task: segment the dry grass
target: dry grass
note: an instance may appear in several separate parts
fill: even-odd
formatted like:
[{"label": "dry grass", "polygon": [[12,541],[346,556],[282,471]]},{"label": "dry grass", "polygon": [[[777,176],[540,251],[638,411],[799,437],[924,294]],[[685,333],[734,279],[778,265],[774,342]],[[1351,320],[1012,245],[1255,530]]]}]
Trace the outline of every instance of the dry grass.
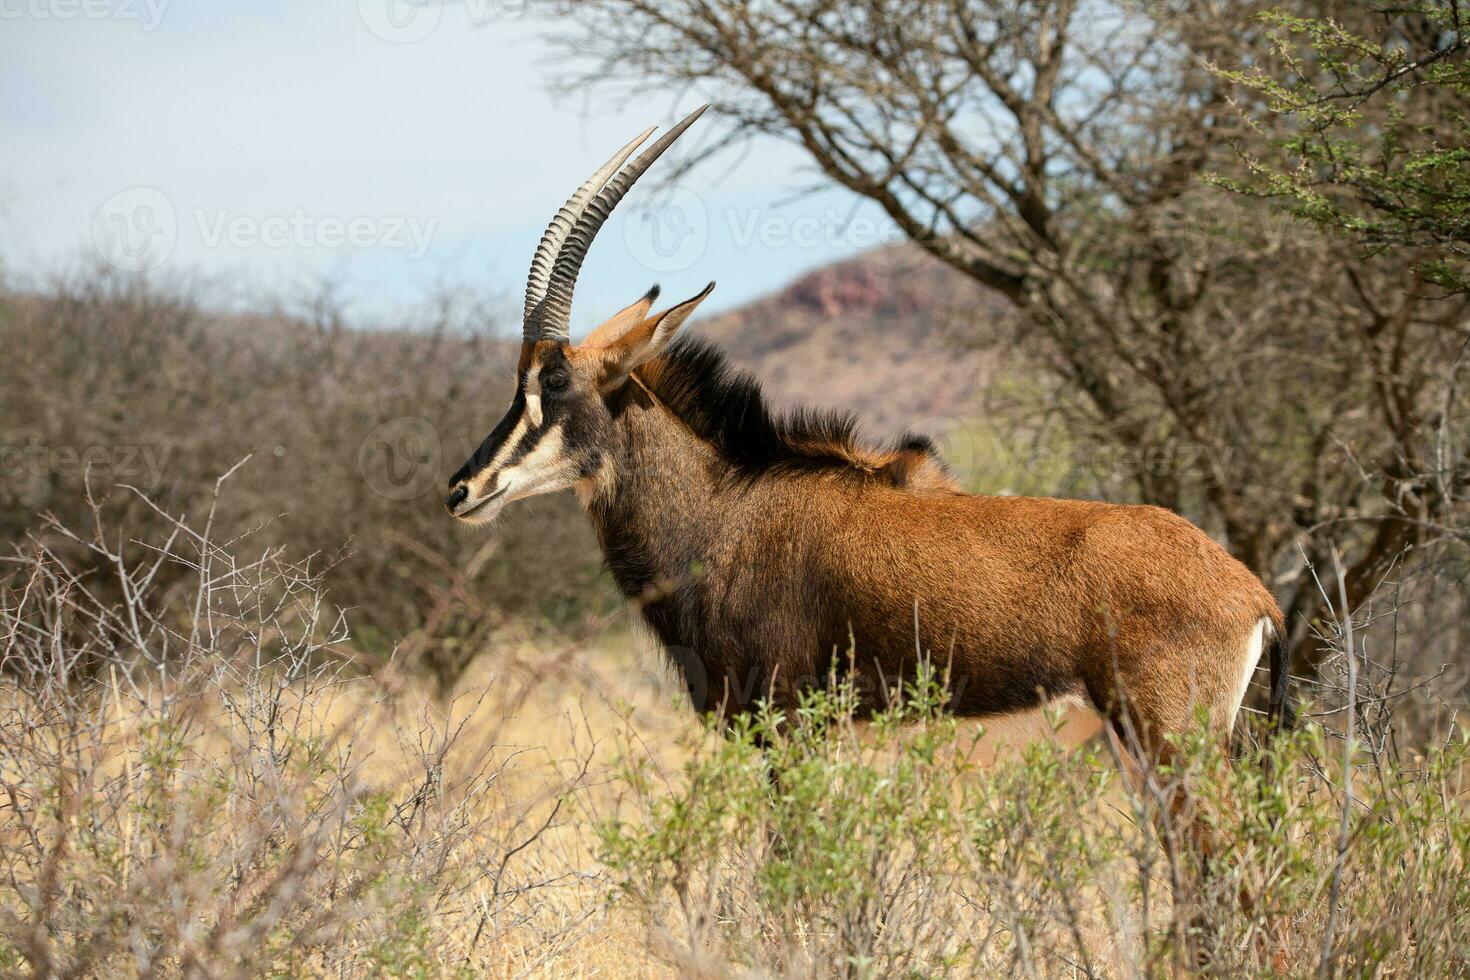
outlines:
[{"label": "dry grass", "polygon": [[89,534],[57,526],[51,532],[92,556],[79,570],[46,545],[13,562],[0,610],[4,676],[0,708],[0,965],[45,975],[486,974],[588,973],[640,959],[621,938],[607,907],[608,882],[597,861],[590,815],[607,805],[613,731],[698,730],[691,718],[675,715],[657,670],[642,674],[616,629],[596,649],[500,649],[451,695],[391,663],[369,674],[345,669],[334,648],[349,642],[345,622],[323,596],[320,576],[274,547],[256,550],[248,536],[222,545],[213,536],[214,511],[194,525],[156,511],[168,533],[142,540],[108,533],[99,506]]},{"label": "dry grass", "polygon": [[[1461,745],[1396,763],[1368,745],[1346,755],[1317,729],[1273,755],[1229,767],[1208,743],[1186,746],[1187,766],[1130,787],[1097,741],[1078,752],[1046,739],[991,764],[973,731],[938,712],[937,692],[920,687],[890,716],[859,726],[842,694],[812,697],[797,726],[760,718],[726,738],[695,723],[660,663],[611,623],[588,645],[502,645],[480,659],[450,694],[390,662],[370,673],[343,670],[347,623],[322,596],[320,575],[247,536],[216,540],[214,508],[192,523],[156,510],[162,531],[139,539],[115,532],[95,506],[93,528],[49,532],[90,555],[83,576],[46,544],[15,560],[0,599],[0,967],[43,976],[881,976],[904,975],[1152,976],[1204,968],[1213,975],[1457,972],[1470,964],[1469,832]],[[1199,874],[1199,855],[1158,816],[1181,791],[1219,822],[1228,847],[1210,875]]]},{"label": "dry grass", "polygon": [[[691,717],[681,687],[597,582],[590,536],[566,499],[527,509],[490,535],[463,535],[441,516],[436,474],[468,447],[444,447],[420,498],[386,495],[361,470],[364,436],[395,415],[424,415],[436,431],[478,435],[499,374],[495,341],[445,325],[430,333],[372,334],[275,320],[230,325],[136,283],[100,280],[0,307],[11,359],[0,362],[0,446],[168,449],[159,482],[136,492],[127,473],[92,473],[106,500],[94,499],[81,472],[47,469],[0,483],[0,534],[15,550],[0,560],[0,972],[46,976],[621,976],[1156,975],[1177,973],[1399,976],[1462,973],[1470,962],[1470,844],[1459,746],[1411,752],[1402,720],[1411,706],[1417,733],[1455,730],[1440,698],[1399,670],[1401,601],[1365,606],[1353,620],[1319,623],[1329,650],[1315,729],[1270,760],[1279,778],[1262,780],[1262,757],[1234,766],[1196,745],[1190,766],[1130,789],[1098,741],[1074,753],[1048,742],[1000,757],[919,697],[903,718],[859,730],[838,699],[813,700],[805,725],[721,739]],[[1218,807],[1235,844],[1208,880],[1187,843],[1155,830],[1165,796],[1184,788]],[[1361,733],[1352,753],[1328,729]],[[1241,887],[1265,899],[1243,910]]]}]

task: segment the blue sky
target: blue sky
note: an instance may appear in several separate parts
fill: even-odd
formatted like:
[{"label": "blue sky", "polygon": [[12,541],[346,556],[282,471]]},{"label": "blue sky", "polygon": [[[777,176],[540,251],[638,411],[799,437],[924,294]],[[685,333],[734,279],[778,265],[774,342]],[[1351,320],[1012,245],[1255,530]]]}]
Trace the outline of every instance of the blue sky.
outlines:
[{"label": "blue sky", "polygon": [[[408,7],[405,0],[251,0],[0,0],[0,262],[10,282],[23,284],[104,257],[134,273],[209,282],[216,302],[249,306],[266,298],[302,298],[329,282],[357,320],[388,322],[447,288],[498,298],[515,311],[533,244],[556,207],[616,147],[648,124],[668,125],[700,101],[699,95],[652,90],[628,106],[599,93],[554,99],[546,82],[559,70],[539,37],[545,26],[518,16],[519,0],[465,0],[444,6]],[[576,325],[583,328],[660,281],[670,296],[696,292],[709,278],[720,284],[710,306],[730,307],[778,287],[801,272],[895,237],[878,210],[836,189],[801,195],[815,180],[796,149],[770,139],[705,164],[672,192],[634,191],[604,230],[587,263],[577,297]],[[724,122],[711,113],[684,138],[692,146],[715,137]]]}]

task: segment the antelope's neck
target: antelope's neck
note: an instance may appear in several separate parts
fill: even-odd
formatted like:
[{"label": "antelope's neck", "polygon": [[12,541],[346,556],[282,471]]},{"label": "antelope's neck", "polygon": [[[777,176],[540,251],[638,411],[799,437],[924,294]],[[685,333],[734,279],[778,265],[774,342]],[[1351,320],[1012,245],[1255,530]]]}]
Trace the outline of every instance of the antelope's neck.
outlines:
[{"label": "antelope's neck", "polygon": [[609,567],[623,593],[643,604],[657,601],[698,577],[707,565],[712,544],[721,526],[722,496],[729,491],[720,479],[726,465],[687,425],[640,387],[628,393],[616,420],[617,438],[599,474],[577,489],[601,543]]}]

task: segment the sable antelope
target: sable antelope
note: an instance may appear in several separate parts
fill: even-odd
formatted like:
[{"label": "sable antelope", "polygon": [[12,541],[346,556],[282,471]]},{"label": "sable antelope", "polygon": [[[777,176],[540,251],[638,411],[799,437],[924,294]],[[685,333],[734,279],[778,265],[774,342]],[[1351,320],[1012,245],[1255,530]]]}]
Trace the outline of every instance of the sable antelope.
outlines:
[{"label": "sable antelope", "polygon": [[681,669],[696,707],[731,714],[764,700],[786,707],[804,686],[824,682],[833,667],[856,674],[859,690],[878,691],[914,670],[921,648],[948,677],[951,710],[976,717],[1011,712],[1078,698],[1118,725],[1127,722],[1152,753],[1166,752],[1163,737],[1186,729],[1200,710],[1223,739],[1228,733],[1264,648],[1269,644],[1273,717],[1284,707],[1286,674],[1281,613],[1269,592],[1253,574],[1189,521],[1160,508],[1067,500],[968,495],[953,483],[929,441],[913,436],[883,449],[862,445],[849,417],[807,412],[774,414],[752,378],[733,372],[717,349],[677,333],[714,287],[655,315],[656,287],[574,345],[569,340],[569,317],[578,271],[595,235],[632,184],[705,110],[694,112],[622,169],[652,128],[622,148],[566,201],[541,238],[530,269],[515,393],[508,412],[450,480],[446,507],[460,521],[485,525],[512,500],[574,487],[598,535],[611,573]]}]

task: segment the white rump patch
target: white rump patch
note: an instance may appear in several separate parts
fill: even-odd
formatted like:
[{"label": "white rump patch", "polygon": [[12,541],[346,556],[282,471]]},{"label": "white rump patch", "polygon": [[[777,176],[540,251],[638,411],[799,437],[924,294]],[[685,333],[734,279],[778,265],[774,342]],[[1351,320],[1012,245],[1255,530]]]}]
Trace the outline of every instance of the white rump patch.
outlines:
[{"label": "white rump patch", "polygon": [[1247,640],[1242,662],[1242,671],[1229,717],[1231,725],[1233,725],[1263,654],[1266,639],[1274,633],[1274,628],[1269,618],[1263,617],[1254,626]]}]

